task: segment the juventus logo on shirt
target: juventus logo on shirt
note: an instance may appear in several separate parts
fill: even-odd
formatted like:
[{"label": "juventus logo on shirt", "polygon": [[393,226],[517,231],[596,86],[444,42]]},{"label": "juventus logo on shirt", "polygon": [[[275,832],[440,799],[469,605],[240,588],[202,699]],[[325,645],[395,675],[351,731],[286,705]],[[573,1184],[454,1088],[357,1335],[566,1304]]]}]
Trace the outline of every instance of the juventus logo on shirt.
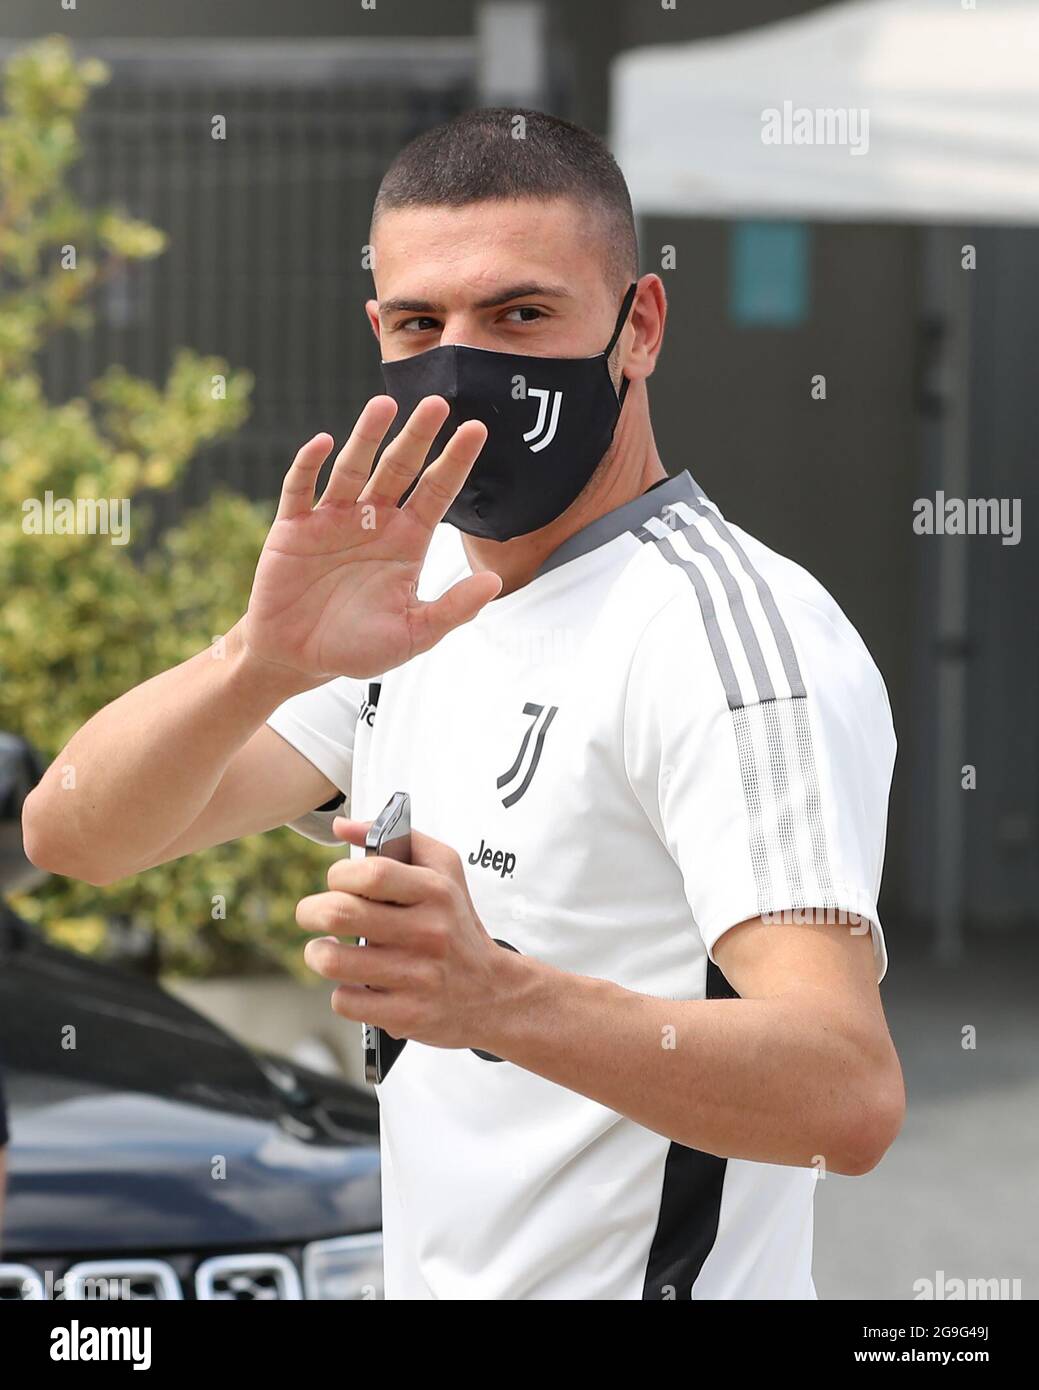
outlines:
[{"label": "juventus logo on shirt", "polygon": [[531,718],[531,722],[525,731],[515,760],[507,771],[497,778],[496,784],[499,790],[511,788],[502,798],[503,805],[508,808],[515,804],[527,791],[539,764],[547,732],[558,710],[556,706],[547,707],[527,701],[523,708],[523,714]]},{"label": "juventus logo on shirt", "polygon": [[[525,442],[538,441],[529,445],[531,452],[539,452],[551,443],[556,434],[563,394],[561,390],[552,391],[541,388],[528,388],[527,397],[535,397],[539,399],[538,415],[534,426],[522,436]],[[549,419],[549,409],[551,397],[551,415]]]}]

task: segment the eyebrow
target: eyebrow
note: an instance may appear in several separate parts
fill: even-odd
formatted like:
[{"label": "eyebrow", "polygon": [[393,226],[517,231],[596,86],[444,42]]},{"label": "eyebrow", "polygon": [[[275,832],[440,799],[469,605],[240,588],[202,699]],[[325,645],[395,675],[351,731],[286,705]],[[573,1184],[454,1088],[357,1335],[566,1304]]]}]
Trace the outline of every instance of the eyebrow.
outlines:
[{"label": "eyebrow", "polygon": [[[517,299],[528,298],[572,298],[571,292],[564,287],[533,282],[527,282],[507,287],[476,303],[473,307],[480,309],[498,307]],[[402,312],[443,314],[446,310],[445,305],[431,301],[403,298],[390,298],[379,303],[379,314]]]}]

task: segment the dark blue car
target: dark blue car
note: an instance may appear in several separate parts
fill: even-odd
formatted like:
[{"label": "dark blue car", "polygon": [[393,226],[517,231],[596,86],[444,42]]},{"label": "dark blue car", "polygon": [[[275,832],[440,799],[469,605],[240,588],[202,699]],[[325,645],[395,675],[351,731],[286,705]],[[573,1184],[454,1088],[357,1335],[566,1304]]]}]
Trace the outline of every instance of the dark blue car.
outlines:
[{"label": "dark blue car", "polygon": [[[362,1299],[382,1296],[377,1102],[369,1092],[274,1056],[254,1052],[149,980],[49,945],[0,902],[0,1075],[6,1096],[7,1178],[0,1243],[0,1299]],[[14,790],[12,739],[0,735],[0,822],[8,833],[29,786]],[[25,867],[7,832],[0,837],[0,892]]]}]

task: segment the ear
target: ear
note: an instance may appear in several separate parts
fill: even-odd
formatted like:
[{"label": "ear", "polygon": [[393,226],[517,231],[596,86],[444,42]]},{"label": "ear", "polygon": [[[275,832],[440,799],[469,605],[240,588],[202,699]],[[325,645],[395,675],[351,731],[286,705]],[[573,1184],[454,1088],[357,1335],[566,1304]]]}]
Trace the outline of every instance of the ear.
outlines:
[{"label": "ear", "polygon": [[665,291],[660,276],[650,273],[639,279],[629,321],[620,338],[621,361],[625,375],[631,380],[643,380],[652,374],[662,346],[667,308]]},{"label": "ear", "polygon": [[380,322],[378,312],[378,304],[376,300],[370,298],[365,305],[365,312],[376,340],[381,345],[381,335]]}]

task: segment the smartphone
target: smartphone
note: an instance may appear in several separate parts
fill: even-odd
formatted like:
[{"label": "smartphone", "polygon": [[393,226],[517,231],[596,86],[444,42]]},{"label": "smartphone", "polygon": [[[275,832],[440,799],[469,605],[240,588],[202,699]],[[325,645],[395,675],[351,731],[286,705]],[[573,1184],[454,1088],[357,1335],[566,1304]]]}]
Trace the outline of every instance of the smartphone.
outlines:
[{"label": "smartphone", "polygon": [[[411,827],[410,798],[407,793],[398,792],[393,795],[373,822],[366,836],[365,845],[365,856],[386,856],[404,863],[411,863]],[[406,1039],[394,1039],[384,1029],[367,1024],[361,1024],[364,1050],[364,1074],[368,1083],[379,1084],[384,1080],[406,1044]],[[366,938],[360,937],[358,945],[366,945]]]}]

